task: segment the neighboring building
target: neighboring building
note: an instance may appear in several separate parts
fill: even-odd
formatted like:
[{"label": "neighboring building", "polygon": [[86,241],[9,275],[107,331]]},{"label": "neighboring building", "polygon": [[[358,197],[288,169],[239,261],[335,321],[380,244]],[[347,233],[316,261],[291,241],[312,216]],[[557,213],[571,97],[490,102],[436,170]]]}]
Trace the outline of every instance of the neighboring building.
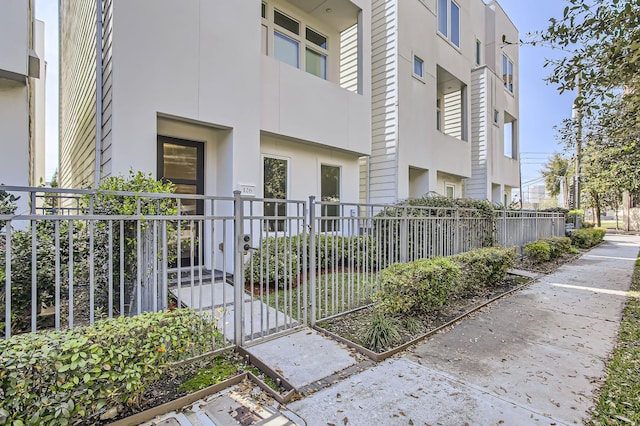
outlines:
[{"label": "neighboring building", "polygon": [[388,203],[433,192],[452,197],[470,197],[508,204],[512,189],[519,187],[518,130],[519,107],[518,46],[518,32],[498,3],[492,0],[486,4],[481,0],[373,0],[372,45],[373,50],[372,129],[372,156],[361,161],[361,186],[362,200],[377,203]]},{"label": "neighboring building", "polygon": [[[63,187],[88,187],[106,176],[126,175],[132,168],[177,182],[179,192],[226,196],[239,189],[249,196],[276,198],[306,199],[310,195],[353,202],[359,200],[359,158],[370,154],[371,126],[370,0],[253,0],[231,1],[191,0],[61,0],[61,86],[60,90],[61,122],[59,184]],[[102,7],[102,38],[96,39],[96,9]],[[103,52],[97,64],[96,51]]]},{"label": "neighboring building", "polygon": [[[44,62],[39,59],[44,57],[44,23],[34,19],[34,11],[32,2],[25,0],[5,0],[0,3],[0,142],[2,150],[0,157],[0,184],[24,186],[37,185],[44,176]],[[26,208],[27,200],[20,200],[21,210]]]}]

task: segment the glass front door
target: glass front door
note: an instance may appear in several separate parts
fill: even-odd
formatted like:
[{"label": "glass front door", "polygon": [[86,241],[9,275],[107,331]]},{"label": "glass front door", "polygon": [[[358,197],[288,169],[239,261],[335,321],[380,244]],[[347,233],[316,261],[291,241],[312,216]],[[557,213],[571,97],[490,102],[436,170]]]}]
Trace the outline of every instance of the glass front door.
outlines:
[{"label": "glass front door", "polygon": [[[177,194],[204,194],[204,143],[167,137],[158,136],[158,176],[163,180],[172,182],[175,186]],[[181,266],[199,265],[198,252],[199,237],[197,220],[192,224],[190,220],[180,221],[180,254]],[[204,215],[204,205],[202,200],[181,200],[180,205],[181,215]],[[192,245],[194,251],[191,253]]]}]

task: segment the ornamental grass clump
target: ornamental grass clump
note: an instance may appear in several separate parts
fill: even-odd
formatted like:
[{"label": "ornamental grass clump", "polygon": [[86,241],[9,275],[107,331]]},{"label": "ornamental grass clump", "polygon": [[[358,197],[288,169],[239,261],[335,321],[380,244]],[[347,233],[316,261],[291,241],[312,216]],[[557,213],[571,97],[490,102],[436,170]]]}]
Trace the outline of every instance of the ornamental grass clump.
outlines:
[{"label": "ornamental grass clump", "polygon": [[53,331],[16,335],[0,343],[0,424],[62,425],[97,421],[108,409],[117,410],[126,405],[139,405],[145,389],[167,372],[171,363],[213,350],[213,343],[221,338],[213,324],[193,310],[174,310],[99,321],[90,326],[61,331]]}]

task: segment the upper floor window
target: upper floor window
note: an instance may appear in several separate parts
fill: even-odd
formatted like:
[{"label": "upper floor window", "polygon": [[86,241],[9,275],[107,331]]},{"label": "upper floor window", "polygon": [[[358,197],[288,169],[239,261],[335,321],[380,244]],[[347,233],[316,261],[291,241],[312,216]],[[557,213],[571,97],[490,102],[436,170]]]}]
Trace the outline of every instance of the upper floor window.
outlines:
[{"label": "upper floor window", "polygon": [[460,9],[456,2],[452,0],[438,0],[438,31],[456,46],[460,48]]},{"label": "upper floor window", "polygon": [[[262,37],[263,53],[269,55],[280,61],[304,70],[323,79],[327,79],[328,38],[320,32],[306,25],[302,22],[277,9],[272,9],[272,20],[268,19],[269,9],[267,3],[262,3]],[[271,34],[272,40],[268,40]]]},{"label": "upper floor window", "polygon": [[481,54],[481,41],[477,39],[476,38],[475,51],[475,63],[477,66],[481,65],[482,61]]},{"label": "upper floor window", "polygon": [[414,62],[413,73],[416,77],[423,78],[424,76],[424,61],[420,58],[418,56],[414,56]]},{"label": "upper floor window", "polygon": [[502,56],[502,75],[504,87],[509,90],[512,94],[514,90],[514,65],[513,61],[504,54]]}]

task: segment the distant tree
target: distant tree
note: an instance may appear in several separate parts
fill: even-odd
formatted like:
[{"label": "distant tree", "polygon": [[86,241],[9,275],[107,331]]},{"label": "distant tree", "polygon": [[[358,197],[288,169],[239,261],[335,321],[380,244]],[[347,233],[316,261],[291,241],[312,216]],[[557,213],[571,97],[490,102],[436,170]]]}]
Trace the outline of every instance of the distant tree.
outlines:
[{"label": "distant tree", "polygon": [[546,189],[552,197],[556,197],[562,193],[563,199],[565,203],[568,201],[568,197],[570,176],[573,174],[570,168],[571,166],[571,161],[559,153],[554,153],[554,154],[545,165],[541,173],[544,178]]}]

